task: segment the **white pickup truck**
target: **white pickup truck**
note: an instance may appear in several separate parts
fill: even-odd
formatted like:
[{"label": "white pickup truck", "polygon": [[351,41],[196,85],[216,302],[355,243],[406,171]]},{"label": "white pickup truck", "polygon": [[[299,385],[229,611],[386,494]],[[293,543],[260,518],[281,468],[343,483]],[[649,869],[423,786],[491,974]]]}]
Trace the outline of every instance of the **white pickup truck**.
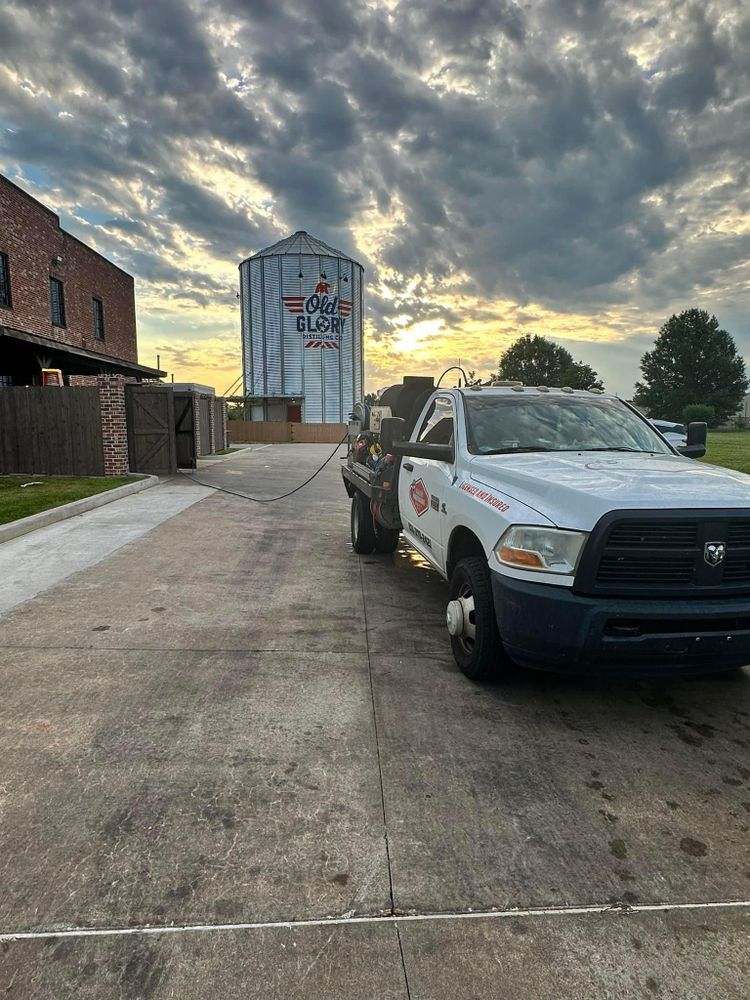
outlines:
[{"label": "white pickup truck", "polygon": [[456,663],[472,679],[488,678],[509,662],[545,669],[595,673],[665,674],[732,670],[750,661],[750,476],[690,460],[705,454],[705,424],[690,424],[686,446],[680,455],[637,410],[615,396],[594,392],[515,385],[434,389],[432,379],[408,379],[382,393],[378,412],[356,406],[350,426],[349,459],[341,471],[352,502],[352,542],[356,552],[394,552],[401,530],[407,540],[449,583],[446,620]]}]

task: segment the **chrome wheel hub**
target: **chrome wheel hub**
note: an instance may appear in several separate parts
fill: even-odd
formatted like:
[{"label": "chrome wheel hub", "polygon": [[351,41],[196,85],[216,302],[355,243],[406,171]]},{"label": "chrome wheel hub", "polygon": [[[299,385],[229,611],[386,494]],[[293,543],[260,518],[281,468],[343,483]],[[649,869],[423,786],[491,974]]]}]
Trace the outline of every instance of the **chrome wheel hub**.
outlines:
[{"label": "chrome wheel hub", "polygon": [[460,638],[465,645],[473,644],[476,637],[475,618],[475,607],[473,595],[467,589],[455,599],[449,602],[446,611],[446,623],[450,635],[456,638]]}]

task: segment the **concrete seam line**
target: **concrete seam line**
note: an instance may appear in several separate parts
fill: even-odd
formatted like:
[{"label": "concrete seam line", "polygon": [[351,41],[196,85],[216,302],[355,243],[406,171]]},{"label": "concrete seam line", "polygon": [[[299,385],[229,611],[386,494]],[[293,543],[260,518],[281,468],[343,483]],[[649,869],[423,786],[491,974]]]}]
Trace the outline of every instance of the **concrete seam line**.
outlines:
[{"label": "concrete seam line", "polygon": [[389,883],[389,890],[391,905],[391,913],[395,913],[395,901],[387,815],[378,724],[369,642],[369,635],[367,613],[367,603],[364,582],[362,559],[359,558],[359,571],[360,585],[363,604],[363,618],[365,642],[365,655],[367,663],[369,688],[372,712],[381,803],[385,851]]},{"label": "concrete seam line", "polygon": [[93,928],[84,927],[34,931],[0,931],[0,944],[15,941],[60,938],[177,934],[206,932],[283,929],[287,930],[345,925],[398,924],[451,920],[506,919],[608,914],[625,916],[636,913],[715,910],[750,909],[750,900],[721,900],[689,903],[617,904],[594,904],[573,906],[525,908],[502,910],[471,910],[398,915],[390,914],[269,921],[210,924],[160,925],[145,924],[140,926]]}]

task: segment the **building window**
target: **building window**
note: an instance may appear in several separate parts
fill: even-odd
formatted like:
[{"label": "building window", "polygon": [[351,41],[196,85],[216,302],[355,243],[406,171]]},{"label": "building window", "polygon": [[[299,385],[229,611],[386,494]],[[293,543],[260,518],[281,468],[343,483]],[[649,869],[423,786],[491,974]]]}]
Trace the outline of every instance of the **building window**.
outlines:
[{"label": "building window", "polygon": [[94,336],[95,340],[104,340],[104,323],[103,302],[95,296],[92,300],[93,304],[93,314]]},{"label": "building window", "polygon": [[9,260],[7,254],[0,252],[0,307],[8,308],[12,308],[10,279]]},{"label": "building window", "polygon": [[65,320],[65,312],[63,282],[56,278],[50,277],[50,293],[51,321],[53,325],[64,327],[66,325]]}]

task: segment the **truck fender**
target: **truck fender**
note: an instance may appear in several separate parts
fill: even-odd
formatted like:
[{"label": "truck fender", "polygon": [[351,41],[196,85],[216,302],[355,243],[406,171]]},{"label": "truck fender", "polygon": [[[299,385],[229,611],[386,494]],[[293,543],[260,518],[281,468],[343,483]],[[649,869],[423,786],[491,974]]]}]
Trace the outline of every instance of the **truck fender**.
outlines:
[{"label": "truck fender", "polygon": [[[455,522],[451,525],[447,543],[445,560],[446,576],[449,580],[458,561],[468,556],[483,556],[488,563],[492,559],[494,547],[505,530],[513,523],[551,525],[549,520],[525,505],[509,498],[510,503],[506,507],[510,514],[490,509],[484,501],[472,500],[467,496],[468,504],[458,512]],[[480,516],[475,518],[472,514],[475,508]]]},{"label": "truck fender", "polygon": [[446,548],[446,576],[449,581],[456,566],[461,559],[472,556],[479,556],[488,561],[491,554],[491,549],[488,551],[482,542],[478,525],[469,519],[464,518],[452,528]]}]

